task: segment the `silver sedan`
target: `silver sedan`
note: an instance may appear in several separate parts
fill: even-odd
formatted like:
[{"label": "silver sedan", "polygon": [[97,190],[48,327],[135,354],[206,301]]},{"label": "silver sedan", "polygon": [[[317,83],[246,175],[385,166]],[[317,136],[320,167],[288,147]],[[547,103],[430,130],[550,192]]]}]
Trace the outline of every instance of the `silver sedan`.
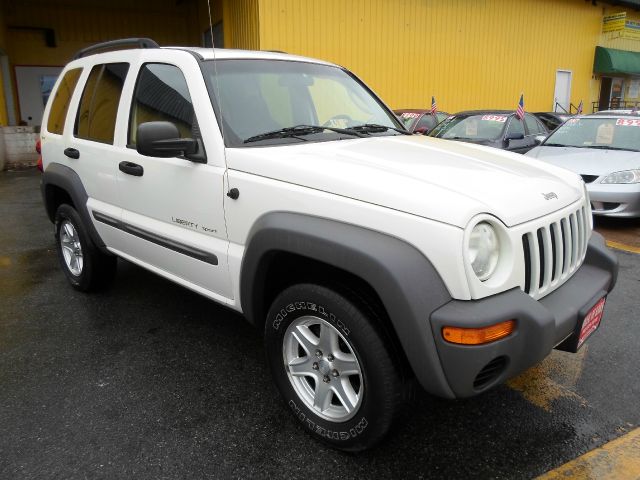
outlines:
[{"label": "silver sedan", "polygon": [[582,176],[589,192],[594,214],[615,217],[640,217],[640,116],[634,112],[629,114],[591,115],[569,119],[549,136],[541,145],[528,152],[527,156],[570,170]]}]

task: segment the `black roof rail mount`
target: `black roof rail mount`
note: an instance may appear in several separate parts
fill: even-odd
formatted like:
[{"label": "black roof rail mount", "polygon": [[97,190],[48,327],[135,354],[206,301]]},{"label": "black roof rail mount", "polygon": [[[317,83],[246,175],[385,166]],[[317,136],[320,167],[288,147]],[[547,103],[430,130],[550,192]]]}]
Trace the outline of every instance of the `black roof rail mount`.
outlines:
[{"label": "black roof rail mount", "polygon": [[159,44],[153,40],[148,38],[126,38],[99,43],[85,48],[77,52],[73,58],[74,60],[93,54],[98,53],[103,50],[116,50],[122,47],[153,48],[160,48]]}]

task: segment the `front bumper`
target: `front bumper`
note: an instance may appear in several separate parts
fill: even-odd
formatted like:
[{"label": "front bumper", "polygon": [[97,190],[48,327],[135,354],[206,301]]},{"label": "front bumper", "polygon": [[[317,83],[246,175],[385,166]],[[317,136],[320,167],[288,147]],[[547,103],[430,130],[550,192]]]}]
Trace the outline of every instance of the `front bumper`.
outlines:
[{"label": "front bumper", "polygon": [[[535,300],[518,288],[477,301],[463,301],[453,300],[433,312],[430,319],[431,326],[442,368],[451,389],[456,397],[467,397],[475,395],[514,376],[545,358],[553,349],[573,334],[577,324],[592,305],[613,289],[617,278],[618,265],[616,256],[606,246],[602,236],[594,232],[590,241],[584,263],[564,285],[545,297]],[[487,326],[514,318],[517,324],[515,332],[505,338],[486,345],[472,346],[453,344],[444,340],[441,333],[443,326],[470,328]]]},{"label": "front bumper", "polygon": [[594,215],[598,215],[616,217],[640,217],[640,184],[603,184],[591,183],[587,185],[592,206],[592,211]]}]

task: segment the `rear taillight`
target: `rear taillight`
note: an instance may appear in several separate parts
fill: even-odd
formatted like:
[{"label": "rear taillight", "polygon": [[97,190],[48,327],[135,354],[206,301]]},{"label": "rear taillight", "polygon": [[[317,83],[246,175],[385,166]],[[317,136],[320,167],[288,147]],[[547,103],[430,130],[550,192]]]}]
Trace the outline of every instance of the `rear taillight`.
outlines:
[{"label": "rear taillight", "polygon": [[35,147],[36,152],[40,155],[37,162],[37,167],[40,172],[43,172],[43,162],[41,154],[41,144],[40,140],[37,140]]}]

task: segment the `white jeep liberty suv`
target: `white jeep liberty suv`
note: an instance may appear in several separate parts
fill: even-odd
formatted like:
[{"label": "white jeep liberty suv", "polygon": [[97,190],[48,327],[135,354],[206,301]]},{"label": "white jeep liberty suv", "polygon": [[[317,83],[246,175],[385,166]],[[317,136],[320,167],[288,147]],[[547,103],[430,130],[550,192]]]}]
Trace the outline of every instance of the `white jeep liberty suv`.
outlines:
[{"label": "white jeep liberty suv", "polygon": [[488,389],[542,360],[555,347],[575,352],[600,323],[605,299],[616,280],[617,260],[593,231],[589,199],[581,179],[575,174],[496,149],[408,134],[389,108],[348,70],[322,61],[272,52],[163,47],[148,39],[124,39],[87,48],[65,67],[45,108],[41,139],[43,165],[42,194],[48,215],[53,223],[61,267],[73,287],[86,292],[104,285],[113,278],[119,256],[244,314],[264,335],[267,362],[287,406],[307,431],[337,448],[353,451],[369,448],[383,437],[406,401],[408,388],[415,380],[429,393],[448,398],[472,396]]}]

